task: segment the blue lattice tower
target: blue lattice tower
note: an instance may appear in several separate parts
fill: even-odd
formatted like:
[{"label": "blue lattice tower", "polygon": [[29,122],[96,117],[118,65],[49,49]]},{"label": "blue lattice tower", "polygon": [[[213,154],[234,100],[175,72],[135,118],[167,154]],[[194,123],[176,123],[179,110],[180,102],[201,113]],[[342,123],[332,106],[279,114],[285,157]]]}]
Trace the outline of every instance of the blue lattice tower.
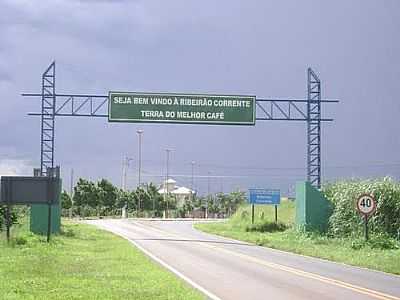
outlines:
[{"label": "blue lattice tower", "polygon": [[42,103],[41,126],[41,166],[40,168],[42,176],[46,176],[48,168],[54,168],[54,136],[55,114],[56,99],[55,88],[55,62],[53,62],[42,75]]},{"label": "blue lattice tower", "polygon": [[307,115],[307,179],[313,187],[320,188],[321,186],[321,84],[318,77],[311,68],[308,68],[307,74],[308,80]]}]

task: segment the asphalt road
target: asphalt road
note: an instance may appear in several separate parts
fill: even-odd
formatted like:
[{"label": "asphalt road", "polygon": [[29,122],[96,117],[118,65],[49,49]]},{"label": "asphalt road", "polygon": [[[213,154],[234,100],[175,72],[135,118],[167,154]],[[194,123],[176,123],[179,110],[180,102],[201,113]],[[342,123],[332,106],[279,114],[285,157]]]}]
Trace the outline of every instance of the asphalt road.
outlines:
[{"label": "asphalt road", "polygon": [[89,223],[119,235],[129,240],[153,259],[184,279],[207,295],[210,299],[319,299],[365,299],[400,300],[400,276],[393,275],[302,256],[257,246],[200,232],[194,229],[192,221],[92,220]]}]

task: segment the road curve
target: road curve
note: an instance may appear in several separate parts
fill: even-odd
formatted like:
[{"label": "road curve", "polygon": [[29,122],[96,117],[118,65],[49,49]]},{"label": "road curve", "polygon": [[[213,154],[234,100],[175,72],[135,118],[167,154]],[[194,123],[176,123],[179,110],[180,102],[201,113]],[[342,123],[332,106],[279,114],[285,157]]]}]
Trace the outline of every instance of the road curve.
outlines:
[{"label": "road curve", "polygon": [[111,219],[113,220],[91,220],[86,222],[112,232],[129,240],[152,258],[203,292],[208,298],[215,299],[319,299],[365,299],[400,300],[400,276],[334,263],[319,259],[307,257],[275,250],[208,234],[194,230],[192,221],[132,220]]}]

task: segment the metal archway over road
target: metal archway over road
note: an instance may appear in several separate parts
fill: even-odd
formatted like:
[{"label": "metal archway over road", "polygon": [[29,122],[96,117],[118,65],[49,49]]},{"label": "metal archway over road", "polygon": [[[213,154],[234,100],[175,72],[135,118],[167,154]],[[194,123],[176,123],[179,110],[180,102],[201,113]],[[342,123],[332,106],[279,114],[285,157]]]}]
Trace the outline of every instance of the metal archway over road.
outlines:
[{"label": "metal archway over road", "polygon": [[321,80],[311,68],[307,68],[307,99],[282,99],[274,98],[264,99],[246,95],[213,95],[165,93],[145,93],[111,92],[107,95],[73,94],[56,94],[56,65],[54,61],[45,71],[42,76],[42,88],[41,93],[22,93],[24,97],[41,97],[41,111],[28,114],[35,116],[41,116],[41,150],[40,165],[41,175],[45,176],[48,168],[54,168],[54,161],[55,119],[62,116],[71,117],[107,117],[110,122],[144,122],[210,124],[229,125],[255,125],[256,121],[302,121],[307,122],[307,180],[315,187],[320,188],[321,184],[321,122],[333,121],[333,118],[323,118],[321,112],[321,104],[326,103],[337,103],[338,100],[321,99]]}]

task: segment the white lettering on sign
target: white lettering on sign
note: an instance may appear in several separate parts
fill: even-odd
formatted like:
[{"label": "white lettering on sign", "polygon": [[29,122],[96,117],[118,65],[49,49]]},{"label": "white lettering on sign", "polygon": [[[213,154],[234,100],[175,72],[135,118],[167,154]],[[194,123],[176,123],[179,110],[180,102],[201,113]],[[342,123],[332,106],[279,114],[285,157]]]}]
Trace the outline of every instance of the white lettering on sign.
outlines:
[{"label": "white lettering on sign", "polygon": [[130,96],[115,96],[113,99],[115,104],[131,104],[132,102],[132,100]]},{"label": "white lettering on sign", "polygon": [[219,120],[223,120],[224,118],[224,113],[222,112],[208,112],[207,115],[207,119]]},{"label": "white lettering on sign", "polygon": [[146,97],[133,97],[133,98],[130,96],[115,96],[113,99],[115,104],[128,104],[143,105],[147,105],[149,101],[150,100]]},{"label": "white lettering on sign", "polygon": [[200,112],[182,111],[178,111],[177,114],[177,118],[182,119],[205,119],[206,117],[206,113],[204,112]]},{"label": "white lettering on sign", "polygon": [[171,105],[173,104],[173,100],[171,98],[157,97],[150,97],[150,101],[152,105]]},{"label": "white lettering on sign", "polygon": [[212,100],[208,100],[207,98],[180,98],[180,105],[183,106],[212,106]]},{"label": "white lettering on sign", "polygon": [[245,100],[214,100],[213,105],[219,107],[243,107],[250,108],[250,103],[252,102]]},{"label": "white lettering on sign", "polygon": [[165,117],[168,118],[175,118],[175,112],[173,111],[166,111],[165,113]]},{"label": "white lettering on sign", "polygon": [[143,111],[142,109],[141,114],[142,117],[151,118],[164,118],[164,114],[163,111]]}]

